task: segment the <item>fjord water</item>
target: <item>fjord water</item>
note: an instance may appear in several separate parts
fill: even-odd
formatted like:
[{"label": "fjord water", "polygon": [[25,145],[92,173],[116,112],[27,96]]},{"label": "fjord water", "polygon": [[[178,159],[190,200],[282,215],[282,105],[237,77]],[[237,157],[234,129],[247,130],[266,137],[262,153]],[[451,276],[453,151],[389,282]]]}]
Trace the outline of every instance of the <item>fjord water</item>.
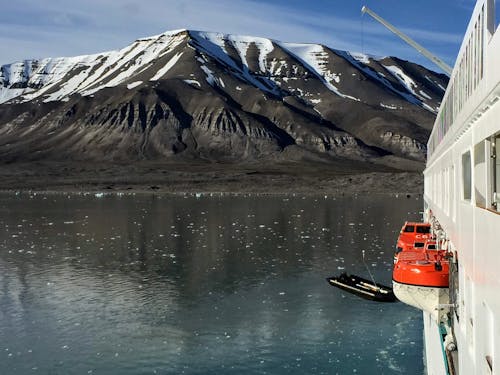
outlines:
[{"label": "fjord water", "polygon": [[318,374],[423,374],[422,314],[402,303],[382,304],[363,300],[328,285],[324,278],[345,271],[369,277],[362,260],[362,250],[375,280],[390,285],[393,250],[397,234],[404,220],[420,218],[421,199],[389,196],[327,197],[274,196],[105,196],[0,194],[0,374]]}]

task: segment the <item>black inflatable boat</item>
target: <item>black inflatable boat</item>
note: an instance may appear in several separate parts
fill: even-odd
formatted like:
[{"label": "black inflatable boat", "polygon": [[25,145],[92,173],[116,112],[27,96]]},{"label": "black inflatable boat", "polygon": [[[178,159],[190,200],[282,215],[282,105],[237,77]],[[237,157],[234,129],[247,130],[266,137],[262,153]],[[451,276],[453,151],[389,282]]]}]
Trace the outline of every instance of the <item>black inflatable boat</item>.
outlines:
[{"label": "black inflatable boat", "polygon": [[392,288],[379,284],[375,284],[371,281],[354,275],[349,275],[345,272],[340,275],[327,278],[327,280],[331,285],[366,299],[381,302],[395,302],[396,298],[393,292]]}]

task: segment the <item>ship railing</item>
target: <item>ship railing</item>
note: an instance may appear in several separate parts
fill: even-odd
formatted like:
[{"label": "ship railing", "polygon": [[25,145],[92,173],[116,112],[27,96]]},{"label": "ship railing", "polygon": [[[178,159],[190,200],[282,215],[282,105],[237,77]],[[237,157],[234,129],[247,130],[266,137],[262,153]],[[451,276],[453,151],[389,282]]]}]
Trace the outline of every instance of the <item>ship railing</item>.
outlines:
[{"label": "ship railing", "polygon": [[427,146],[429,162],[451,128],[457,128],[469,120],[470,124],[478,118],[469,118],[481,103],[495,87],[495,83],[499,82],[500,72],[497,66],[500,55],[500,33],[496,32],[498,22],[495,10],[495,4],[500,10],[500,0],[478,0],[471,19],[451,76]]}]

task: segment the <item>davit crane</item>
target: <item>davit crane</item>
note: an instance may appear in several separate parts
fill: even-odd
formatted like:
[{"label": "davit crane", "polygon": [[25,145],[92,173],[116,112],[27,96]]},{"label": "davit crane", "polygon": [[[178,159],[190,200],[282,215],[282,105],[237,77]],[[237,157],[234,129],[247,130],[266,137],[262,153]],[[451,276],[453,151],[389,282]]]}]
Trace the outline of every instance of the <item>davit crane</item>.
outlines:
[{"label": "davit crane", "polygon": [[442,69],[449,76],[451,76],[453,70],[450,66],[419,44],[405,34],[400,31],[395,27],[364,5],[361,10],[362,14],[366,13],[368,14],[387,28],[392,32],[398,36],[415,49],[421,54],[427,58]]}]

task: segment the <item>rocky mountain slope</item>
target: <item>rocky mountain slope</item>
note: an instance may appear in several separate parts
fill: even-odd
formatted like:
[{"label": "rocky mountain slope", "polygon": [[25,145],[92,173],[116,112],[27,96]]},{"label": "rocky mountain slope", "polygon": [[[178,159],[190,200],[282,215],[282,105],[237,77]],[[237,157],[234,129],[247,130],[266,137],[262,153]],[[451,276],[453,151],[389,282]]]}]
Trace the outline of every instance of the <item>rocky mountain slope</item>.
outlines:
[{"label": "rocky mountain slope", "polygon": [[0,72],[0,158],[1,162],[32,161],[102,160],[107,162],[145,160],[243,162],[324,161],[341,160],[374,165],[380,164],[402,169],[420,167],[425,158],[425,145],[447,83],[447,77],[415,64],[392,57],[378,58],[331,49],[322,45],[285,43],[269,39],[180,30],[136,41],[122,50],[84,56],[30,60],[2,66]]}]

